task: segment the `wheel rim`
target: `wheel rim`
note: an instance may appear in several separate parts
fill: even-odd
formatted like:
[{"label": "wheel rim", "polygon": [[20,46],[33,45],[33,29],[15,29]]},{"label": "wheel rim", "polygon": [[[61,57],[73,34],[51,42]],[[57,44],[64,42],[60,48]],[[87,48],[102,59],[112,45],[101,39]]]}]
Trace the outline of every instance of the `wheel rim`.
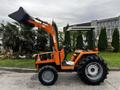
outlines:
[{"label": "wheel rim", "polygon": [[44,81],[48,83],[52,81],[53,81],[54,77],[54,73],[51,71],[47,71],[49,70],[45,71],[44,71],[42,75],[43,82]]},{"label": "wheel rim", "polygon": [[86,76],[90,79],[93,80],[97,80],[101,78],[103,73],[103,69],[101,65],[100,64],[96,62],[91,62],[93,63],[90,63],[86,66],[85,71]]}]

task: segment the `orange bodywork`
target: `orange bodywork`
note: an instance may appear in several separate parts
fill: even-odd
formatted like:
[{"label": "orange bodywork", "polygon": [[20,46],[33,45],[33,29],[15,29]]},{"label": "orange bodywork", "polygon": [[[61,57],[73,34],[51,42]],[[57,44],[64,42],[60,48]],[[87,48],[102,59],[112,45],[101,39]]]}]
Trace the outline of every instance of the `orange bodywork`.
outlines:
[{"label": "orange bodywork", "polygon": [[75,65],[78,61],[80,61],[82,56],[87,55],[97,55],[98,53],[98,51],[91,51],[89,52],[80,52],[80,53],[76,59],[75,61]]},{"label": "orange bodywork", "polygon": [[65,57],[65,53],[63,48],[60,52],[60,58],[61,60],[59,61],[63,62]]}]

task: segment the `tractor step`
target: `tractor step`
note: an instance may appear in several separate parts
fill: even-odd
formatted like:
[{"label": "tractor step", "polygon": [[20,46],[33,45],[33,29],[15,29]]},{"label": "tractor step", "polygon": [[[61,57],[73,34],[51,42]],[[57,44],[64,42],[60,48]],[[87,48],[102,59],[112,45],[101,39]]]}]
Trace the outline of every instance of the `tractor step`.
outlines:
[{"label": "tractor step", "polygon": [[64,60],[62,63],[61,68],[61,69],[66,70],[73,70],[74,68],[74,64],[73,63],[75,62],[69,61]]},{"label": "tractor step", "polygon": [[62,62],[62,66],[73,66],[74,64],[74,62],[73,61],[69,61],[65,60]]},{"label": "tractor step", "polygon": [[61,69],[64,70],[74,70],[74,65],[70,66],[61,66]]}]

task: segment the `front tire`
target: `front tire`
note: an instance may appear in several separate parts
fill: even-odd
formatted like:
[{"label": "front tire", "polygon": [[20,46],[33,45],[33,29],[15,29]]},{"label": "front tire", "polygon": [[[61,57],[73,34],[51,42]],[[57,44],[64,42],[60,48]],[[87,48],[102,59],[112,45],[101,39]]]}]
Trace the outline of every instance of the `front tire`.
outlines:
[{"label": "front tire", "polygon": [[53,85],[56,81],[58,77],[58,74],[56,68],[52,66],[48,65],[47,66],[43,66],[40,70],[38,75],[39,81],[42,83],[40,84],[47,85]]},{"label": "front tire", "polygon": [[102,59],[97,56],[93,55],[92,55],[90,56],[89,56],[80,62],[79,65],[80,67],[78,69],[78,74],[81,80],[85,83],[92,85],[97,85],[104,81],[107,77],[108,71],[107,65],[106,65]]}]

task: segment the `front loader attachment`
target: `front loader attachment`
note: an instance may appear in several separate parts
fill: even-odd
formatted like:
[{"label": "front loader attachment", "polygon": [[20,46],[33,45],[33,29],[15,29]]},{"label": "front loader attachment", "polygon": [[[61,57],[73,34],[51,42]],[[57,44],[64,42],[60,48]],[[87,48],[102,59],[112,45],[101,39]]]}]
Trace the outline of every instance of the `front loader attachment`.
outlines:
[{"label": "front loader attachment", "polygon": [[15,12],[8,15],[9,17],[19,22],[20,23],[24,24],[29,25],[31,26],[32,24],[27,21],[30,20],[34,21],[32,17],[21,7],[20,7],[18,11]]}]

